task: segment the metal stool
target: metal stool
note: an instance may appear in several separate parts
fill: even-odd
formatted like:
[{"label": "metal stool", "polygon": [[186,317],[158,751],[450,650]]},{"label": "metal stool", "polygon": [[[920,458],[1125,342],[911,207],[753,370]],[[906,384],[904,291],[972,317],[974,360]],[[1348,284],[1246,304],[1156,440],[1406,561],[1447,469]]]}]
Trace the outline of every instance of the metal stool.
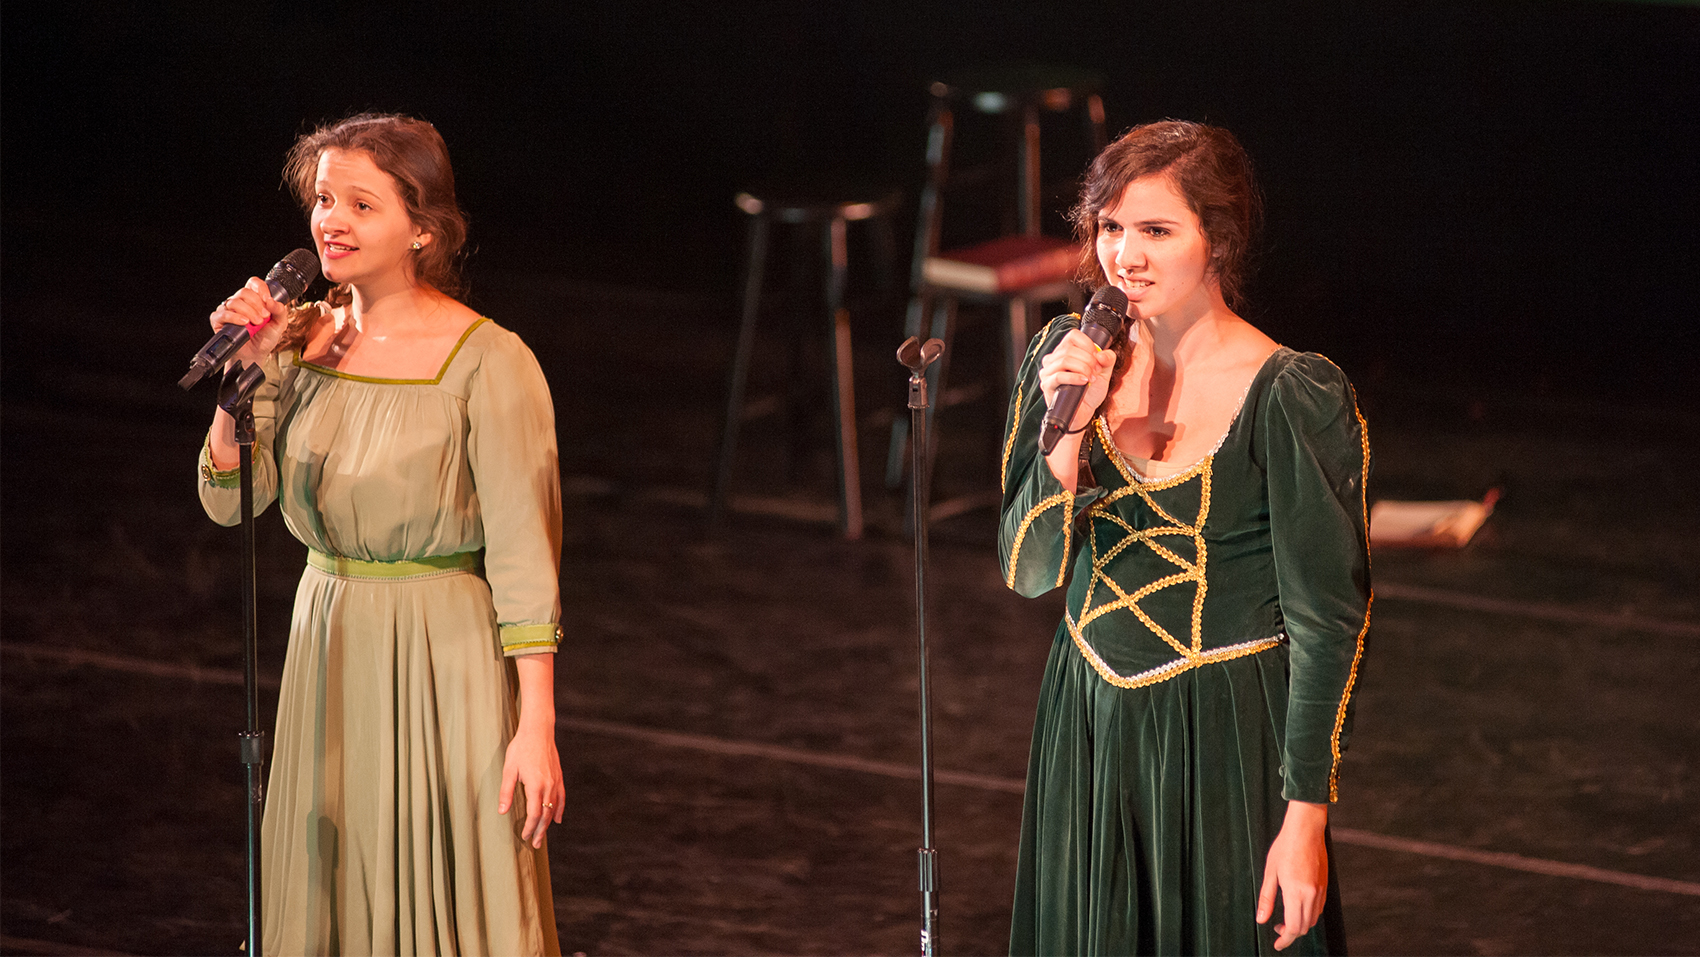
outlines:
[{"label": "metal stool", "polygon": [[[927,157],[928,179],[920,200],[905,335],[940,338],[947,344],[943,357],[928,370],[930,393],[939,398],[928,412],[930,444],[936,447],[937,433],[930,420],[943,400],[958,302],[965,301],[1003,306],[1008,312],[1005,339],[1005,387],[1012,388],[1041,303],[1066,301],[1075,311],[1081,307],[1080,291],[1071,281],[1081,251],[1070,241],[1041,236],[1040,118],[1043,112],[1061,113],[1080,108],[1086,144],[1095,156],[1107,143],[1101,94],[1104,77],[1098,72],[1066,67],[1026,66],[961,74],[933,84]],[[1013,224],[1025,242],[1010,243],[1007,236],[975,246],[940,253],[943,194],[951,184],[951,158],[957,110],[964,108],[986,115],[1020,117],[1018,137],[1014,146],[1017,188]],[[966,283],[952,264],[1007,263],[1012,245],[1043,260],[1015,283],[987,288],[981,282]],[[894,423],[886,469],[887,485],[902,485],[908,428],[901,416]],[[942,518],[952,513],[952,507],[943,504],[934,513]],[[979,497],[959,504],[964,508],[980,504]],[[925,456],[930,470],[934,448]],[[931,311],[931,328],[922,331]]]},{"label": "metal stool", "polygon": [[825,311],[828,353],[832,358],[832,397],[837,441],[840,531],[848,539],[860,538],[864,527],[856,430],[850,321],[845,299],[848,260],[847,223],[865,221],[877,227],[876,236],[889,255],[891,219],[901,200],[900,191],[847,191],[829,197],[798,191],[741,192],[735,199],[738,207],[752,218],[742,318],[728,389],[727,407],[718,460],[717,478],[709,508],[710,525],[718,523],[727,505],[736,459],[737,443],[761,297],[772,224],[821,227],[826,266]]}]

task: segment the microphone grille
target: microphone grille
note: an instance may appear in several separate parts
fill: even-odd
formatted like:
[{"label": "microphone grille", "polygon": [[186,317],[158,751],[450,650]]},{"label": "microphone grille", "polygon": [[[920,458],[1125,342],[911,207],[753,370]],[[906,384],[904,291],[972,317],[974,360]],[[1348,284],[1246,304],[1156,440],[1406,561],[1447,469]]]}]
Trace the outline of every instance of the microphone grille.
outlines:
[{"label": "microphone grille", "polygon": [[1082,316],[1082,325],[1097,325],[1108,331],[1108,337],[1113,338],[1120,335],[1129,303],[1126,294],[1113,286],[1105,285],[1096,291]]},{"label": "microphone grille", "polygon": [[268,283],[275,283],[283,289],[286,295],[278,300],[287,304],[302,295],[319,276],[320,268],[318,257],[311,249],[296,249],[288,254],[273,267],[266,277]]},{"label": "microphone grille", "polygon": [[1094,294],[1089,307],[1101,307],[1111,309],[1120,317],[1124,317],[1129,303],[1126,295],[1119,289],[1111,285],[1106,285],[1099,288]]}]

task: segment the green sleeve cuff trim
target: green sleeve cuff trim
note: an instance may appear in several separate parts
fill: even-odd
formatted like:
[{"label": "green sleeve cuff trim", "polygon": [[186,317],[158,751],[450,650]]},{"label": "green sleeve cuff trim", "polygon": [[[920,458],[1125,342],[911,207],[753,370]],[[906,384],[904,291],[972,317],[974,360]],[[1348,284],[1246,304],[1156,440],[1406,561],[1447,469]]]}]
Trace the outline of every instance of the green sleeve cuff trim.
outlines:
[{"label": "green sleeve cuff trim", "polygon": [[509,655],[527,651],[554,650],[561,636],[559,625],[552,623],[509,625],[500,625],[500,638],[504,653]]},{"label": "green sleeve cuff trim", "polygon": [[204,481],[216,488],[225,489],[236,489],[240,487],[240,467],[222,471],[214,468],[210,459],[210,433],[203,443],[200,459],[200,471]]}]

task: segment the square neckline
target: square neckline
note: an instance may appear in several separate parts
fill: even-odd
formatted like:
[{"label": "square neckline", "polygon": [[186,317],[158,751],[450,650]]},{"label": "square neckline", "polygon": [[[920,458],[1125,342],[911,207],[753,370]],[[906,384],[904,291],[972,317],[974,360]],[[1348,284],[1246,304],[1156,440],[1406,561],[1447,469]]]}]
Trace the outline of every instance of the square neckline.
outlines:
[{"label": "square neckline", "polygon": [[490,321],[488,317],[480,316],[466,328],[440,367],[435,377],[406,379],[365,376],[345,372],[311,362],[297,355],[293,361],[294,364],[328,376],[354,381],[378,384],[401,385],[436,385],[441,383],[447,372],[469,337],[480,327]]},{"label": "square neckline", "polygon": [[1101,413],[1094,419],[1100,440],[1110,458],[1130,484],[1147,487],[1179,483],[1190,478],[1217,454],[1238,426],[1252,390],[1272,367],[1276,356],[1295,351],[1278,343],[1277,348],[1271,352],[1248,380],[1236,405],[1235,411],[1228,424],[1209,451],[1193,462],[1179,467],[1168,475],[1148,477],[1131,461],[1136,457],[1128,456],[1115,442],[1105,414]]}]

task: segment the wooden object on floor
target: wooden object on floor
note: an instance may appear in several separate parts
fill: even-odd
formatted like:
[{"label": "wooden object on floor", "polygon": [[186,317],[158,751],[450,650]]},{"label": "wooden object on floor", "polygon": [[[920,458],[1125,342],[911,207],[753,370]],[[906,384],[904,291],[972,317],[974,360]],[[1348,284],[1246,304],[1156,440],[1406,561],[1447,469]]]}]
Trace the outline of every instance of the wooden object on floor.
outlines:
[{"label": "wooden object on floor", "polygon": [[1482,500],[1428,501],[1378,500],[1372,507],[1370,519],[1370,542],[1373,547],[1460,548],[1468,543],[1491,515],[1501,492],[1496,488],[1489,491]]}]

